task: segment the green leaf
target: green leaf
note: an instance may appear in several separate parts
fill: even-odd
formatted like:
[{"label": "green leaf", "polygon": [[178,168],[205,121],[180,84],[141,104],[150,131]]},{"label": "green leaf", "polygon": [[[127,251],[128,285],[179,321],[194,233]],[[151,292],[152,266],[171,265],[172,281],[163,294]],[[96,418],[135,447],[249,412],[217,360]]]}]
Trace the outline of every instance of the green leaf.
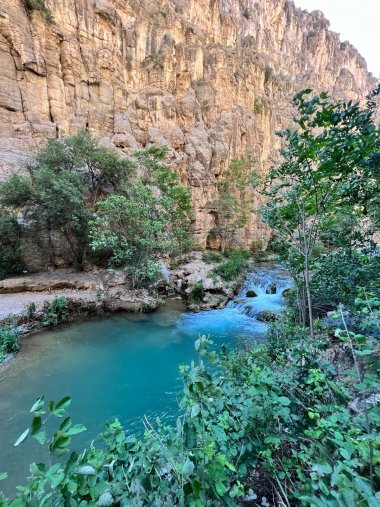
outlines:
[{"label": "green leaf", "polygon": [[79,475],[95,475],[96,471],[94,467],[90,465],[85,465],[78,467],[75,472]]},{"label": "green leaf", "polygon": [[34,412],[39,411],[44,407],[45,399],[44,401],[44,396],[42,396],[38,398],[37,397],[36,401],[30,410],[30,413]]},{"label": "green leaf", "polygon": [[23,442],[27,437],[30,431],[30,429],[28,428],[22,433],[15,443],[14,446],[17,446]]},{"label": "green leaf", "polygon": [[278,399],[279,403],[280,403],[285,406],[286,406],[290,405],[291,401],[289,398],[282,396],[283,397],[278,397]]},{"label": "green leaf", "polygon": [[321,464],[317,463],[319,464],[312,464],[312,470],[316,472],[319,476],[323,477],[324,475],[331,474],[333,470],[332,471],[332,467],[328,464]]},{"label": "green leaf", "polygon": [[194,464],[188,457],[183,465],[182,470],[182,472],[183,476],[187,479],[192,473],[194,469]]},{"label": "green leaf", "polygon": [[217,494],[221,497],[226,493],[227,489],[225,485],[221,482],[217,482],[215,486]]},{"label": "green leaf", "polygon": [[45,444],[47,440],[47,433],[43,431],[32,435],[32,437],[36,439],[41,445]]},{"label": "green leaf", "polygon": [[201,409],[200,405],[198,403],[194,403],[194,404],[191,409],[191,418],[193,418],[195,417],[200,413]]},{"label": "green leaf", "polygon": [[9,475],[5,472],[0,472],[0,481],[3,480],[5,480],[8,476]]},{"label": "green leaf", "polygon": [[31,426],[31,434],[32,436],[40,430],[42,426],[42,421],[41,416],[37,416],[33,418]]},{"label": "green leaf", "polygon": [[59,418],[64,416],[66,408],[71,404],[71,399],[69,396],[65,396],[67,397],[62,398],[56,405],[54,409],[52,410],[52,414]]},{"label": "green leaf", "polygon": [[85,431],[86,431],[86,427],[84,425],[80,424],[77,424],[73,426],[67,431],[67,435],[71,435],[70,436],[81,433]]},{"label": "green leaf", "polygon": [[66,417],[62,422],[59,427],[59,431],[63,432],[63,433],[67,431],[70,428],[71,424],[71,417]]}]

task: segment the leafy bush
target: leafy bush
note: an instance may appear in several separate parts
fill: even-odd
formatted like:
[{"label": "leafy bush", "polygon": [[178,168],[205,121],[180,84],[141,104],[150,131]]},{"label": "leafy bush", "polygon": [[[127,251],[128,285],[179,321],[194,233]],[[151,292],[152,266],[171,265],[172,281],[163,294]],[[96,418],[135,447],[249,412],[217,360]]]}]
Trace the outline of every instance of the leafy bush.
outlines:
[{"label": "leafy bush", "polygon": [[202,260],[207,263],[217,263],[221,262],[223,258],[221,254],[217,252],[209,251],[205,252],[204,252],[202,256]]},{"label": "leafy bush", "polygon": [[250,249],[250,253],[255,260],[258,260],[262,259],[266,252],[265,245],[263,241],[257,240],[259,241],[256,241],[252,242]]},{"label": "leafy bush", "polygon": [[370,291],[380,286],[380,251],[373,251],[368,255],[363,252],[351,251],[344,249],[338,249],[329,252],[321,256],[313,267],[311,281],[311,285],[313,297],[313,306],[316,312],[321,312],[334,308],[340,303],[352,306],[356,298],[358,286]]},{"label": "leafy bush", "polygon": [[15,216],[9,215],[0,216],[0,279],[6,278],[8,276],[16,275],[22,272],[23,266],[21,257],[20,236],[20,227]]},{"label": "leafy bush", "polygon": [[263,105],[262,101],[258,98],[255,98],[254,103],[254,110],[255,114],[261,114],[263,110]]},{"label": "leafy bush", "polygon": [[254,166],[256,161],[252,151],[248,150],[244,157],[232,160],[218,181],[218,199],[209,203],[210,207],[216,213],[215,227],[210,231],[208,240],[219,239],[221,252],[224,253],[226,249],[232,248],[239,244],[239,234],[248,222],[249,213],[253,211],[253,200],[252,185],[256,184],[258,180],[258,176]]},{"label": "leafy bush", "polygon": [[19,351],[19,333],[17,327],[13,322],[7,322],[0,325],[0,358],[7,354]]},{"label": "leafy bush", "polygon": [[28,13],[30,13],[34,10],[36,10],[41,11],[44,15],[46,19],[46,21],[50,23],[53,22],[53,17],[52,13],[50,9],[47,5],[45,0],[23,0],[26,9]]},{"label": "leafy bush", "polygon": [[235,250],[226,252],[228,259],[213,269],[213,273],[222,277],[225,281],[230,281],[234,279],[241,274],[242,270],[245,268],[247,260],[250,256],[249,252],[242,250]]},{"label": "leafy bush", "polygon": [[[371,338],[346,330],[346,314],[340,310],[342,328],[335,331],[339,349],[348,345],[349,367],[337,375],[334,365],[328,359],[329,341],[325,332],[316,325],[317,337],[310,340],[307,330],[295,326],[286,319],[273,324],[267,346],[244,352],[224,352],[219,356],[209,350],[210,341],[202,336],[195,344],[199,363],[180,367],[184,388],[181,404],[182,412],[175,429],[164,427],[158,422],[155,428],[145,419],[146,430],[143,441],[127,435],[119,421],[107,424],[102,446],[98,449],[93,444],[80,454],[68,451],[72,436],[85,430],[82,425],[72,425],[71,418],[64,418],[70,400],[66,397],[57,404],[50,402],[46,407],[43,398],[38,398],[31,411],[34,416],[31,426],[19,438],[17,444],[30,437],[49,447],[50,453],[57,458],[68,455],[65,463],[31,465],[29,483],[18,490],[14,504],[4,499],[1,507],[28,505],[142,505],[237,506],[243,500],[256,500],[257,505],[269,505],[264,498],[276,498],[278,502],[293,506],[326,506],[361,505],[368,507],[378,505],[380,497],[380,445],[378,437],[380,426],[379,404],[370,400],[380,387],[377,373],[377,345]],[[46,412],[63,420],[56,432],[48,436],[42,417]],[[360,409],[349,410],[348,405],[364,399]],[[206,368],[205,361],[214,365]]]},{"label": "leafy bush", "polygon": [[26,314],[28,318],[30,320],[34,318],[36,313],[37,308],[35,303],[33,302],[32,302],[27,305],[25,311],[26,309]]},{"label": "leafy bush", "polygon": [[194,286],[189,294],[189,301],[196,304],[201,302],[203,299],[205,295],[205,290],[202,282],[197,282]]},{"label": "leafy bush", "polygon": [[96,214],[90,224],[91,247],[96,251],[111,250],[112,254],[110,261],[113,265],[124,267],[132,276],[133,286],[140,286],[157,277],[160,271],[158,260],[164,254],[171,253],[178,254],[189,248],[193,241],[189,231],[190,219],[189,214],[191,209],[189,195],[186,189],[179,184],[177,176],[164,162],[167,154],[167,148],[150,148],[146,150],[135,152],[134,156],[140,172],[140,180],[124,189],[123,195],[112,195],[98,203]]},{"label": "leafy bush", "polygon": [[68,317],[68,298],[64,296],[58,296],[54,298],[52,302],[47,304],[46,309],[44,307],[43,326],[55,326],[62,322],[67,321]]}]

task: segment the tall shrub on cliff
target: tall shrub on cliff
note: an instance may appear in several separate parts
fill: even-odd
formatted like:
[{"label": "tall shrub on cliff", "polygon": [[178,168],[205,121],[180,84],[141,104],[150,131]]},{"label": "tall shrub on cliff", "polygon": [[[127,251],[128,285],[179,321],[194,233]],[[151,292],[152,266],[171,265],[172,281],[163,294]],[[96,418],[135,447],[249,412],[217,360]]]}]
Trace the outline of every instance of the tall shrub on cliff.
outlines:
[{"label": "tall shrub on cliff", "polygon": [[113,195],[98,203],[96,216],[90,224],[91,247],[95,250],[112,250],[111,262],[112,266],[123,266],[131,275],[134,286],[140,286],[144,283],[155,278],[160,273],[160,267],[157,261],[162,255],[181,252],[191,244],[191,236],[189,231],[190,219],[189,214],[191,209],[189,195],[185,188],[178,184],[176,174],[165,165],[167,149],[155,147],[136,152],[132,155],[137,162],[137,171],[140,179],[132,184],[124,187],[121,195]]},{"label": "tall shrub on cliff", "polygon": [[214,210],[216,217],[216,225],[212,232],[220,241],[220,248],[223,253],[228,248],[234,247],[238,242],[238,233],[244,228],[247,223],[249,214],[253,207],[253,195],[251,188],[256,179],[256,173],[254,169],[255,160],[252,152],[247,152],[245,156],[240,159],[234,159],[224,172],[218,183],[218,199],[210,203],[210,207]]},{"label": "tall shrub on cliff", "polygon": [[270,169],[266,193],[269,199],[263,213],[264,218],[273,229],[284,246],[285,255],[296,281],[301,320],[308,314],[311,335],[314,336],[312,292],[310,282],[310,275],[324,236],[328,236],[334,227],[339,227],[337,217],[349,216],[353,221],[350,227],[346,227],[345,243],[351,245],[359,239],[362,245],[367,239],[360,234],[364,229],[364,220],[376,227],[376,214],[380,205],[379,190],[380,131],[375,122],[375,104],[372,98],[380,92],[379,88],[369,97],[365,109],[350,101],[332,101],[325,92],[318,96],[310,97],[311,90],[304,90],[293,98],[298,113],[294,119],[296,128],[278,132],[284,143],[281,153],[283,161]]}]

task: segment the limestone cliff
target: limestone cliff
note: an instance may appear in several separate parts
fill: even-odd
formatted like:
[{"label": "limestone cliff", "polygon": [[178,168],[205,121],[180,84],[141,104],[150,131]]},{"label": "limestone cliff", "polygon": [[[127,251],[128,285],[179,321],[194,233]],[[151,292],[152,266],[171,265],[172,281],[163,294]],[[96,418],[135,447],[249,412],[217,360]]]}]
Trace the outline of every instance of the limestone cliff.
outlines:
[{"label": "limestone cliff", "polygon": [[[167,144],[170,148],[171,162],[190,189],[195,207],[194,230],[200,244],[205,247],[208,234],[214,224],[215,216],[209,204],[215,197],[217,181],[229,161],[250,147],[257,156],[259,169],[264,170],[279,144],[273,132],[288,125],[291,118],[290,99],[293,93],[305,87],[328,91],[336,96],[362,98],[375,83],[367,70],[365,61],[348,42],[341,43],[337,34],[329,32],[329,24],[321,12],[310,13],[298,9],[288,0],[0,0],[0,176],[20,165],[46,136],[57,136],[85,128],[122,150],[153,144]],[[267,231],[253,215],[243,238],[246,243],[266,237]],[[44,1],[54,17],[51,23],[39,9],[26,10],[25,5],[44,5]]]}]

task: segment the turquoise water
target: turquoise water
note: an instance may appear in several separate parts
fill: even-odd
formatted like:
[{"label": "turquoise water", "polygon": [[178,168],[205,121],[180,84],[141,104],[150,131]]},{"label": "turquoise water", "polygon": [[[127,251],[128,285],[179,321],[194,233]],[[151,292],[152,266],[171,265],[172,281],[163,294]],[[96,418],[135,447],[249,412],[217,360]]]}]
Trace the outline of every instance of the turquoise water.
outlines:
[{"label": "turquoise water", "polygon": [[[265,294],[266,286],[275,278],[283,288],[287,285],[280,280],[280,272],[272,269],[250,273],[238,296],[224,309],[194,314],[187,312],[181,302],[171,301],[154,313],[135,315],[117,315],[106,319],[73,324],[59,329],[38,334],[25,339],[21,350],[13,362],[0,371],[0,471],[8,471],[9,479],[0,485],[5,492],[26,479],[29,462],[46,459],[41,446],[32,440],[16,448],[12,446],[19,435],[29,426],[30,418],[29,410],[35,398],[43,394],[48,399],[58,400],[67,394],[72,397],[72,403],[69,412],[75,422],[82,422],[88,429],[77,440],[79,446],[86,445],[103,430],[104,421],[118,417],[132,433],[140,433],[142,429],[142,419],[145,414],[152,422],[158,417],[169,424],[176,420],[178,413],[177,397],[182,389],[177,367],[181,363],[188,363],[195,357],[194,342],[200,334],[210,334],[217,350],[223,344],[230,348],[253,342],[265,335],[266,325],[257,321],[252,313],[252,305],[277,311],[281,308],[282,288],[276,295]],[[254,285],[258,298],[245,298],[246,290]]]}]

